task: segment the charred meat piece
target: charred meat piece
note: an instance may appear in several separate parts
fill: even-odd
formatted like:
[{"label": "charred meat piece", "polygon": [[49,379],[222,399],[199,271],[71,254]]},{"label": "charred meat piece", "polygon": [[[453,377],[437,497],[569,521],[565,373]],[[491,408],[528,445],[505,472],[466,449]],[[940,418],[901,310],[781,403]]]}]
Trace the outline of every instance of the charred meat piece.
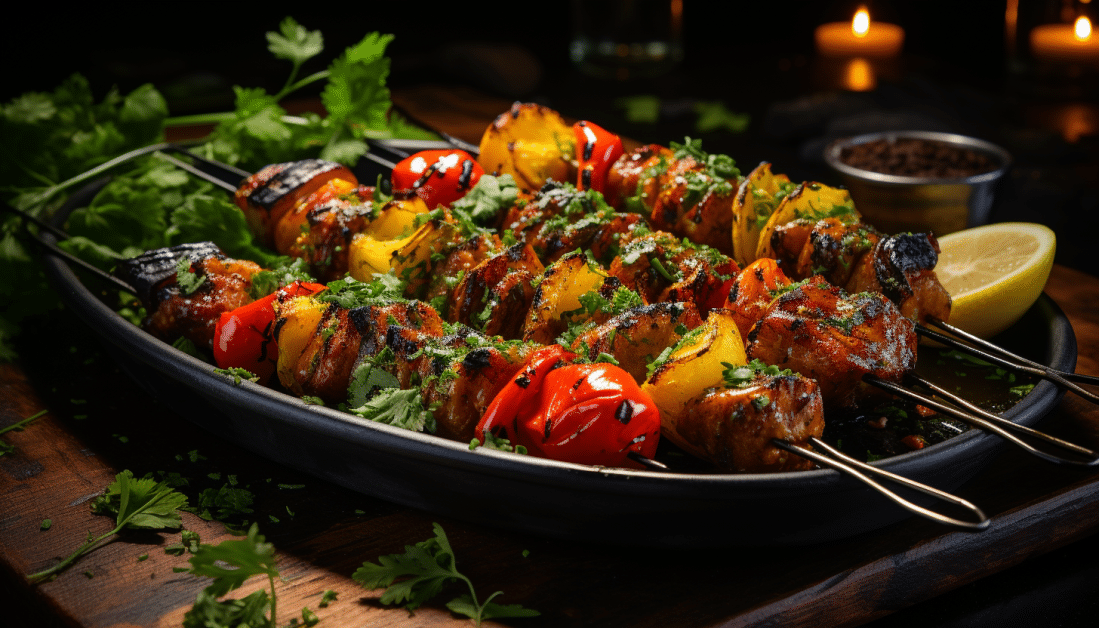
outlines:
[{"label": "charred meat piece", "polygon": [[606,197],[609,204],[616,209],[641,213],[647,217],[654,229],[664,230],[714,248],[727,255],[732,255],[731,233],[733,217],[733,206],[739,181],[739,172],[728,158],[717,162],[692,145],[673,150],[655,145],[646,145],[624,155],[612,166],[608,174]]},{"label": "charred meat piece", "polygon": [[442,323],[436,312],[425,304],[418,302],[400,302],[349,309],[334,303],[324,303],[312,297],[297,297],[278,303],[275,336],[279,344],[279,378],[284,387],[296,394],[318,397],[333,405],[346,401],[351,375],[363,355],[376,355],[385,348],[391,327],[400,326],[427,335],[442,335]]},{"label": "charred meat piece", "polygon": [[347,190],[348,182],[341,179],[331,181],[298,205],[279,222],[276,235],[276,249],[279,253],[304,260],[309,264],[312,274],[323,281],[331,281],[347,275],[350,244],[356,235],[363,232],[376,213],[376,208],[373,202],[374,186],[356,186]]},{"label": "charred meat piece", "polygon": [[710,247],[688,245],[668,232],[652,232],[629,240],[623,247],[620,255],[613,260],[608,270],[609,274],[615,277],[625,286],[637,292],[645,303],[690,301],[703,316],[712,309],[722,307],[735,275],[739,270],[732,259]]},{"label": "charred meat piece", "polygon": [[870,291],[882,293],[898,306],[903,316],[924,324],[931,318],[948,321],[951,307],[951,298],[934,273],[939,251],[937,240],[928,233],[916,234],[900,234],[882,239],[871,252],[864,256],[863,261],[852,275],[847,284],[848,292]]},{"label": "charred meat piece", "polygon": [[237,191],[234,200],[245,216],[251,230],[266,246],[273,247],[275,242],[275,229],[281,218],[307,197],[333,179],[341,179],[356,185],[357,180],[351,170],[340,164],[317,159],[308,159],[300,161],[269,165],[246,179]]},{"label": "charred meat piece", "polygon": [[718,471],[758,473],[814,469],[814,463],[802,457],[791,454],[771,444],[774,437],[808,448],[809,437],[820,437],[824,429],[823,403],[815,382],[798,374],[768,375],[757,372],[750,380],[728,388],[714,388],[689,401],[680,415],[663,421],[663,435],[686,451],[713,464]]},{"label": "charred meat piece", "polygon": [[572,350],[592,360],[596,360],[603,353],[610,355],[640,384],[646,380],[648,366],[667,348],[673,346],[688,332],[701,324],[702,320],[696,308],[690,303],[675,303],[665,302],[642,306],[616,316],[597,326],[578,335],[570,346]]},{"label": "charred meat piece", "polygon": [[861,381],[864,375],[871,374],[895,383],[915,367],[917,340],[913,322],[903,317],[895,305],[880,294],[865,292],[852,296],[820,279],[811,279],[777,298],[752,328],[747,337],[747,356],[783,368],[787,368],[816,380],[826,404],[850,407],[868,386]]},{"label": "charred meat piece", "polygon": [[607,202],[611,207],[633,211],[628,205],[628,198],[652,199],[645,204],[650,208],[657,195],[659,182],[654,175],[666,169],[673,160],[674,153],[669,148],[654,144],[649,144],[622,155],[608,171],[607,182],[604,194]]},{"label": "charred meat piece", "polygon": [[[148,313],[143,325],[151,334],[167,342],[172,342],[182,336],[204,350],[211,350],[216,325],[221,314],[250,303],[254,300],[249,292],[252,276],[262,268],[253,262],[226,258],[219,253],[205,257],[196,262],[188,256],[189,265],[178,273],[173,273],[159,283],[144,302]],[[182,284],[177,279],[181,274],[185,280]]]},{"label": "charred meat piece", "polygon": [[887,236],[866,224],[833,218],[826,218],[815,222],[800,220],[777,227],[770,240],[777,259],[791,277],[801,280],[818,274],[834,285],[844,287],[849,293],[868,292],[881,293],[898,306],[905,317],[923,323],[932,317],[948,321],[951,303],[949,295],[933,273],[938,257],[938,242],[931,234],[902,234]]},{"label": "charred meat piece", "polygon": [[467,328],[461,328],[458,333],[440,337],[398,326],[390,326],[386,343],[394,352],[393,373],[404,388],[419,385],[423,393],[423,403],[432,413],[436,420],[438,436],[467,443],[474,438],[476,425],[495,396],[521,369],[534,345],[516,342],[495,342]]},{"label": "charred meat piece", "polygon": [[534,296],[533,279],[543,273],[544,268],[529,245],[517,244],[488,259],[464,274],[454,291],[447,315],[449,321],[458,322],[483,331],[489,335],[501,335],[507,338],[520,337],[525,317]]},{"label": "charred meat piece", "polygon": [[192,264],[199,264],[205,259],[212,256],[225,257],[219,247],[212,242],[201,242],[184,244],[152,250],[131,258],[120,261],[113,273],[134,288],[137,296],[143,304],[155,306],[153,299],[155,291],[168,279],[174,279],[177,273],[180,259],[184,257],[188,258]]}]

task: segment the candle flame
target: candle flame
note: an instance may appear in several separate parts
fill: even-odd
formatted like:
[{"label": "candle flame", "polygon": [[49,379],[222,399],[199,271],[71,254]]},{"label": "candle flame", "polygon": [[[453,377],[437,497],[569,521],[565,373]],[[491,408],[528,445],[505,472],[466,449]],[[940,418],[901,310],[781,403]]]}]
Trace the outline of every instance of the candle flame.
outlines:
[{"label": "candle flame", "polygon": [[1087,41],[1090,37],[1092,30],[1092,26],[1090,20],[1085,16],[1081,16],[1076,21],[1074,27],[1074,32],[1075,38],[1079,41]]},{"label": "candle flame", "polygon": [[864,37],[868,32],[870,24],[870,18],[868,10],[865,6],[860,6],[853,18],[852,23],[852,31],[856,37]]}]

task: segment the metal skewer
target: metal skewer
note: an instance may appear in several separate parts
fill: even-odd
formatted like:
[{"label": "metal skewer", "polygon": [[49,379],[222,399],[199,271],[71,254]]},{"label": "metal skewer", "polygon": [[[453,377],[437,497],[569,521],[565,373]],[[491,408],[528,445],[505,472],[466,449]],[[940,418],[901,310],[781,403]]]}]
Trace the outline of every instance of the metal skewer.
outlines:
[{"label": "metal skewer", "polygon": [[55,243],[43,238],[40,234],[35,234],[26,228],[27,222],[32,223],[41,229],[47,231],[58,240],[64,240],[70,237],[67,233],[27,213],[12,206],[5,201],[0,206],[5,211],[13,213],[21,217],[24,222],[24,229],[37,244],[50,252],[112,284],[119,289],[135,294],[136,290],[126,282],[114,275],[57,246]]},{"label": "metal skewer", "polygon": [[[997,355],[1003,359],[1014,361],[1016,367],[1029,367],[1042,371],[1048,375],[1057,376],[1066,380],[1095,385],[1099,385],[1099,377],[1061,371],[1054,369],[1013,353],[995,344],[971,334],[959,328],[937,319],[933,319],[928,322],[933,326],[950,333],[958,338],[951,338],[938,333],[925,327],[918,326],[918,331],[930,338],[964,351],[975,349]],[[1078,391],[1073,387],[1074,392]]]},{"label": "metal skewer", "polygon": [[[772,443],[777,447],[850,475],[909,511],[936,522],[968,530],[985,530],[990,524],[989,518],[974,504],[951,494],[882,469],[877,468],[847,456],[814,436],[808,440],[812,446],[828,453],[828,456],[796,445],[782,439],[772,439]],[[874,480],[871,475],[891,481],[969,511],[977,521],[967,521],[947,516],[916,504],[902,497]]]},{"label": "metal skewer", "polygon": [[[1099,454],[1091,450],[1057,438],[1025,426],[1014,423],[980,408],[940,387],[914,375],[907,376],[908,381],[928,388],[938,395],[958,406],[948,404],[900,385],[868,374],[863,381],[899,396],[905,397],[925,406],[979,428],[996,434],[1034,455],[1054,463],[1071,466],[1090,467],[1099,465]],[[1080,455],[1090,457],[1085,460],[1066,458],[1040,450],[1021,439],[1011,432],[1018,432]]]}]

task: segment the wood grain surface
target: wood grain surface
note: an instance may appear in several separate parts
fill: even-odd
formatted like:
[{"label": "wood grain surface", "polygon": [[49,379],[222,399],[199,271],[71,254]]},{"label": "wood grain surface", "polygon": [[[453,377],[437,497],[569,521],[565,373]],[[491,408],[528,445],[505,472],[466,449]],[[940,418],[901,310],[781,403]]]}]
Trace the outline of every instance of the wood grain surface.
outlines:
[{"label": "wood grain surface", "polygon": [[[20,363],[0,366],[0,426],[10,425],[43,409],[48,412],[25,430],[3,435],[16,451],[0,458],[0,595],[36,624],[92,627],[177,626],[206,581],[174,570],[188,560],[164,550],[181,539],[178,532],[123,534],[49,583],[27,586],[24,575],[48,566],[85,541],[112,528],[109,518],[93,515],[88,505],[120,470],[185,477],[189,495],[232,484],[254,493],[253,513],[226,518],[232,528],[254,520],[277,549],[282,579],[277,585],[280,626],[310,607],[329,626],[469,626],[469,621],[444,609],[445,595],[413,613],[381,605],[378,592],[361,588],[350,578],[357,566],[430,537],[433,521],[441,524],[451,539],[459,568],[472,579],[481,598],[500,589],[500,603],[517,603],[541,611],[541,617],[504,622],[514,626],[784,626],[857,625],[894,612],[1095,533],[1099,519],[1099,479],[1094,472],[1057,467],[1013,450],[1004,450],[984,472],[956,493],[979,504],[994,520],[982,533],[955,532],[916,518],[848,540],[806,547],[677,551],[637,547],[602,547],[492,529],[403,508],[327,484],[250,453],[196,427],[140,390],[108,359],[90,331],[65,312],[38,322],[22,336]],[[1045,292],[1064,309],[1076,332],[1080,356],[1077,371],[1099,376],[1099,279],[1056,265]],[[396,94],[395,99],[423,120],[473,142],[501,103],[451,91]],[[1099,408],[1068,394],[1039,428],[1091,447],[1099,447]],[[233,537],[226,525],[187,513],[183,527],[198,532],[205,544]],[[325,590],[337,591],[338,599],[323,609],[318,606]],[[239,593],[266,585],[257,578]]]}]

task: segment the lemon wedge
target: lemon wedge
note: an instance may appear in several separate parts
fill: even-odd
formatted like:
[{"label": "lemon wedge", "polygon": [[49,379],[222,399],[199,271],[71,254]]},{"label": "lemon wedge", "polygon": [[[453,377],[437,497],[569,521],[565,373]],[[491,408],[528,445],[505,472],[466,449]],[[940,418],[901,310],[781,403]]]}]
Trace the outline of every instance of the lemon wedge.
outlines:
[{"label": "lemon wedge", "polygon": [[941,251],[935,271],[940,281],[953,299],[949,323],[980,337],[989,338],[1005,330],[1016,322],[1041,295],[1053,264],[1056,245],[1055,233],[1041,224],[1013,222],[988,225],[955,232],[939,238]]}]

